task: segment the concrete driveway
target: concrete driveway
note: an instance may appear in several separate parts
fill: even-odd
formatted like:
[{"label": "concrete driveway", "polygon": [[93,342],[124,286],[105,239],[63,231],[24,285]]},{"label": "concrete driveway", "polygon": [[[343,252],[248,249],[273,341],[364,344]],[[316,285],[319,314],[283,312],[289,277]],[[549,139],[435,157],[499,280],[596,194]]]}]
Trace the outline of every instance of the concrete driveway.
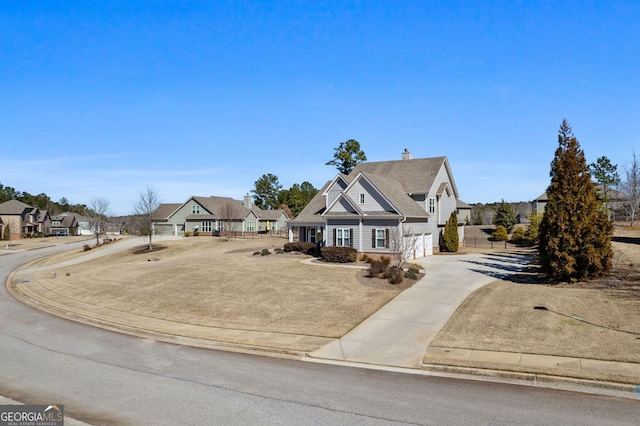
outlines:
[{"label": "concrete driveway", "polygon": [[310,354],[313,358],[318,358],[401,367],[416,368],[421,364],[427,347],[462,302],[475,290],[497,279],[504,278],[525,268],[530,260],[529,256],[517,254],[495,253],[497,254],[474,254],[429,256],[414,261],[424,266],[426,273],[424,278],[403,292],[343,337],[335,340]]}]

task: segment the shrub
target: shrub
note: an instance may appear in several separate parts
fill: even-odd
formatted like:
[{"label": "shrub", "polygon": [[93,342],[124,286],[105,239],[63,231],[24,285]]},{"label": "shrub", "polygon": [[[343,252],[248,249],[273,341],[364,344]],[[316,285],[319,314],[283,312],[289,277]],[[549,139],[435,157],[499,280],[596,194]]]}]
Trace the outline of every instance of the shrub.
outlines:
[{"label": "shrub", "polygon": [[263,249],[260,253],[261,256],[266,256],[271,254],[271,253],[268,249],[264,248],[266,249]]},{"label": "shrub", "polygon": [[457,220],[457,215],[454,210],[447,221],[444,229],[442,250],[448,252],[457,252],[459,247],[459,238]]},{"label": "shrub", "polygon": [[404,271],[400,268],[396,267],[392,267],[387,270],[386,274],[385,274],[391,284],[399,284],[403,282],[404,276]]},{"label": "shrub", "polygon": [[284,252],[282,248],[275,248],[274,251],[277,254],[282,254]]},{"label": "shrub", "polygon": [[362,262],[369,263],[371,262],[371,259],[366,253],[362,255],[361,260]]},{"label": "shrub", "polygon": [[315,255],[315,244],[308,242],[296,242],[284,243],[284,252],[297,252],[306,254],[311,255]]},{"label": "shrub", "polygon": [[255,251],[254,253],[253,251],[253,256],[256,256],[261,254],[261,252],[259,251]]},{"label": "shrub", "polygon": [[86,244],[83,246],[83,250],[86,251],[88,251],[92,249],[90,245]]},{"label": "shrub", "polygon": [[323,247],[321,250],[321,256],[324,261],[336,263],[344,263],[355,262],[357,259],[357,249],[349,247],[333,246],[329,247]]},{"label": "shrub", "polygon": [[499,224],[491,235],[491,239],[495,241],[505,241],[508,239],[508,235],[507,231],[505,227]]},{"label": "shrub", "polygon": [[194,230],[193,235],[195,236],[199,236],[199,232],[198,230]]},{"label": "shrub", "polygon": [[377,277],[381,275],[386,273],[389,268],[390,264],[390,257],[382,256],[379,260],[373,259],[370,262],[370,266],[368,272],[369,277]]},{"label": "shrub", "polygon": [[185,231],[185,237],[189,237],[190,235],[190,231]]},{"label": "shrub", "polygon": [[511,241],[515,243],[520,243],[518,244],[525,242],[526,238],[526,232],[524,228],[520,227],[516,227],[513,232],[511,237]]},{"label": "shrub", "polygon": [[408,270],[413,272],[417,274],[422,269],[422,265],[415,263],[409,263],[407,266]]},{"label": "shrub", "polygon": [[408,279],[414,280],[418,278],[418,276],[414,269],[410,269],[405,272],[404,277]]}]

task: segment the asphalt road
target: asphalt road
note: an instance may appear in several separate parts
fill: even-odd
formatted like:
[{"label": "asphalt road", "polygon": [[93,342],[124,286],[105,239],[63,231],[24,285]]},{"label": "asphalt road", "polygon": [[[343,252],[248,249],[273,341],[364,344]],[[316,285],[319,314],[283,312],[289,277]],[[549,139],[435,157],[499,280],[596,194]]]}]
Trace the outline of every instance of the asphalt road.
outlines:
[{"label": "asphalt road", "polygon": [[[123,335],[72,322],[34,310],[14,300],[3,287],[0,292],[0,394],[25,403],[64,404],[66,415],[94,424],[167,425],[226,424],[256,425],[283,424],[289,425],[416,424],[492,424],[637,425],[640,417],[640,401],[520,386],[347,367],[186,347]],[[3,283],[14,268],[34,258],[73,247],[68,245],[0,256],[0,278]]]}]

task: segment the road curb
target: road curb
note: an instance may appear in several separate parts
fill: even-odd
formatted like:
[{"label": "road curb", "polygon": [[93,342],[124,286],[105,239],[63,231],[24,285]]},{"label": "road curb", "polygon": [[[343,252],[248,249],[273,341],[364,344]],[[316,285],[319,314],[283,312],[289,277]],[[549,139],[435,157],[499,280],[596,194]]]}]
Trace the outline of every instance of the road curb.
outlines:
[{"label": "road curb", "polygon": [[576,378],[565,376],[556,376],[547,374],[518,372],[507,370],[488,369],[438,364],[421,364],[422,369],[436,373],[450,374],[483,378],[489,378],[499,380],[510,380],[531,386],[571,390],[578,390],[585,393],[615,396],[640,400],[640,385],[627,384],[621,383],[600,381]]}]

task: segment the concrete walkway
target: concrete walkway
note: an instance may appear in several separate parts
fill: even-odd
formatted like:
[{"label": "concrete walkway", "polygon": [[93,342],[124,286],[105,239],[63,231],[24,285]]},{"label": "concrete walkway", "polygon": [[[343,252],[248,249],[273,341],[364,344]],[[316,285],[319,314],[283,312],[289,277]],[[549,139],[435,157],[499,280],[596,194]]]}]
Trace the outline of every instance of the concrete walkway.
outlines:
[{"label": "concrete walkway", "polygon": [[499,278],[503,278],[522,270],[530,260],[523,255],[488,254],[467,254],[430,256],[414,261],[424,267],[426,274],[424,278],[410,288],[404,291],[346,335],[311,353],[311,357],[400,367],[417,368],[422,364],[427,347],[458,307],[473,291]]}]

